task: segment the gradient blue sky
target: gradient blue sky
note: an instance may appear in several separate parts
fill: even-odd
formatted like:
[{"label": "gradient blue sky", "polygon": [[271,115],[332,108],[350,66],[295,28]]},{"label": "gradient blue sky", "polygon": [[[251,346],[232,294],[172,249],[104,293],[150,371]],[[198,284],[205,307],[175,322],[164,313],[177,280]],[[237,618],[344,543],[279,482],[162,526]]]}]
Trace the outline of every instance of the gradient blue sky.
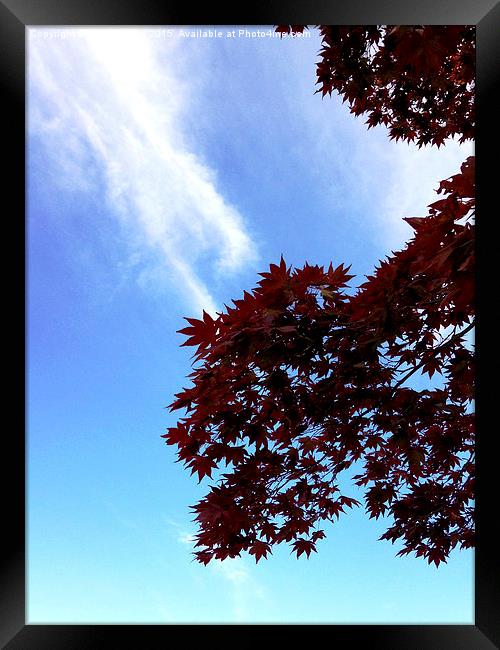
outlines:
[{"label": "gradient blue sky", "polygon": [[326,528],[327,538],[318,544],[318,554],[296,560],[286,545],[258,565],[249,556],[203,566],[192,561],[192,535],[195,531],[188,508],[207,490],[177,463],[175,453],[159,436],[176,420],[165,408],[190,372],[190,350],[179,346],[183,315],[198,317],[203,308],[213,312],[255,285],[259,273],[283,254],[288,264],[347,262],[361,279],[381,257],[402,246],[411,233],[401,217],[423,215],[440,180],[456,172],[472,148],[452,142],[439,150],[390,142],[383,128],[367,131],[364,120],[352,117],[337,97],[321,99],[315,90],[315,63],[320,42],[315,29],[305,38],[285,39],[226,35],[230,28],[220,27],[222,38],[184,37],[179,29],[28,29],[28,498],[28,623],[304,622],[309,623],[473,623],[473,551],[457,551],[438,569],[412,557],[395,558],[399,546],[376,540],[389,524],[369,520],[359,508]]}]

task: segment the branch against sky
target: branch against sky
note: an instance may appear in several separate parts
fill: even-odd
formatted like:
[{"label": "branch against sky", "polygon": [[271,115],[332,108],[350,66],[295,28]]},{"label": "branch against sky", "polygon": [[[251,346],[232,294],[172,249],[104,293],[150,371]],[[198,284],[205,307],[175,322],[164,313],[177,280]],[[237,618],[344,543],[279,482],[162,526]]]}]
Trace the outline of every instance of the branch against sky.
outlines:
[{"label": "branch against sky", "polygon": [[[427,217],[405,217],[415,233],[404,248],[387,256],[355,291],[349,290],[349,267],[309,265],[293,269],[282,259],[269,267],[256,287],[214,318],[204,311],[202,320],[187,318],[185,345],[195,346],[193,385],[177,394],[170,410],[185,409],[187,414],[163,436],[168,444],[178,445],[178,457],[200,481],[224,464],[232,466],[193,508],[199,527],[195,556],[201,562],[239,556],[245,549],[258,560],[272,552],[272,545],[289,542],[298,556],[316,551],[316,542],[326,535],[318,526],[360,502],[340,492],[337,476],[358,462],[363,466],[354,483],[364,488],[368,516],[390,515],[393,523],[380,539],[404,542],[398,555],[413,553],[439,566],[457,545],[464,549],[474,545],[474,420],[469,408],[473,399],[474,357],[463,337],[474,328],[474,229],[475,179],[474,156],[469,156],[455,175],[440,182],[437,192],[444,197],[429,204]],[[369,114],[368,127],[385,124],[391,138],[441,146],[446,139],[459,134],[461,142],[474,137],[474,33],[469,27],[321,27],[323,46],[317,75],[324,95],[335,89],[349,104],[354,115]],[[403,385],[419,371],[440,377],[442,386],[418,389]],[[441,332],[452,327],[452,335],[435,346]],[[278,26],[277,31],[303,31],[301,26]]]}]

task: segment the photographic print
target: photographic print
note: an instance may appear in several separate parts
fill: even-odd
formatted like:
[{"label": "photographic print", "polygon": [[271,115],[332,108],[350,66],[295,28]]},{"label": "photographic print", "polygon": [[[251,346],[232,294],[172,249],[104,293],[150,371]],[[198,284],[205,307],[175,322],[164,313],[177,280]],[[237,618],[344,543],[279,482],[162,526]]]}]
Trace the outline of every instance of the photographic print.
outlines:
[{"label": "photographic print", "polygon": [[29,325],[28,504],[28,621],[35,623],[471,623],[473,619],[473,541],[474,417],[473,413],[474,239],[474,26],[248,27],[29,28],[28,32],[28,321]]}]

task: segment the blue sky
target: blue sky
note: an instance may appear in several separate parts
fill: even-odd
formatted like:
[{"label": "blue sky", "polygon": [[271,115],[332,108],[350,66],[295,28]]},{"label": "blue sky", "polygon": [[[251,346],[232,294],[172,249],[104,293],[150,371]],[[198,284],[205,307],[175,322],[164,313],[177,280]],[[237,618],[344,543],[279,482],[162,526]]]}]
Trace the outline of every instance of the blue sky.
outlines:
[{"label": "blue sky", "polygon": [[180,347],[183,316],[199,317],[203,308],[213,312],[255,285],[259,273],[283,254],[288,264],[347,262],[361,280],[385,254],[402,246],[411,232],[401,217],[423,215],[440,180],[455,173],[472,148],[451,142],[439,150],[390,142],[383,128],[369,130],[335,97],[322,99],[314,90],[319,37],[313,29],[307,38],[226,37],[230,28],[220,27],[222,38],[184,37],[179,29],[28,29],[28,364],[27,461],[28,623],[302,622],[307,623],[473,623],[473,551],[457,551],[438,569],[412,557],[395,558],[398,547],[376,540],[388,524],[368,520],[360,508],[329,527],[316,555],[296,560],[286,545],[258,564],[249,556],[203,566],[191,561],[193,526],[188,508],[207,491],[177,463],[174,450],[159,437],[176,419],[166,408],[190,371],[190,350]]}]

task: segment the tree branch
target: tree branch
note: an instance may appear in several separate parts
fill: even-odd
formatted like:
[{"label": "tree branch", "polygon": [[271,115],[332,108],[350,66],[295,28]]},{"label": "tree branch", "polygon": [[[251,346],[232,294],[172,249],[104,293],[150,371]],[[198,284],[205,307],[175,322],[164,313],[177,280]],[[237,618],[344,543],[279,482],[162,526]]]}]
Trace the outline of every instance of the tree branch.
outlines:
[{"label": "tree branch", "polygon": [[[473,321],[468,327],[454,335],[452,338],[446,341],[435,348],[433,348],[433,352],[437,353],[436,352],[454,342],[458,338],[466,334],[470,331],[475,327],[475,321]],[[399,381],[395,384],[392,390],[393,392],[407,380],[411,376],[418,370],[425,365],[426,361],[425,359],[418,364],[410,371]]]}]

